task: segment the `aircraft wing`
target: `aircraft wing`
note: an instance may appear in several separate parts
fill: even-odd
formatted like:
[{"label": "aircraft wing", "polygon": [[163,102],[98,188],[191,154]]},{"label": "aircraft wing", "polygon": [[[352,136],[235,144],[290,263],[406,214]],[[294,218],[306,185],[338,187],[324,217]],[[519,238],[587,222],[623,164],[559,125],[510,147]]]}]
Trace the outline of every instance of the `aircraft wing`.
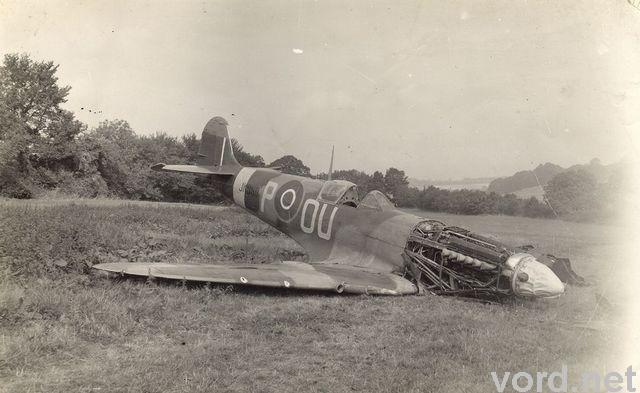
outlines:
[{"label": "aircraft wing", "polygon": [[230,168],[223,166],[217,166],[191,165],[168,165],[163,163],[159,163],[152,166],[151,165],[151,169],[157,171],[173,172],[186,173],[198,174],[213,175],[233,175],[237,174],[238,170],[234,168]]},{"label": "aircraft wing", "polygon": [[345,265],[310,264],[302,262],[285,262],[269,264],[214,265],[208,264],[133,263],[132,263],[125,262],[97,264],[92,267],[104,271],[124,275],[141,276],[189,281],[285,288],[330,291],[340,293],[389,295],[413,294],[417,292],[417,287],[408,280],[391,273],[377,272]]}]

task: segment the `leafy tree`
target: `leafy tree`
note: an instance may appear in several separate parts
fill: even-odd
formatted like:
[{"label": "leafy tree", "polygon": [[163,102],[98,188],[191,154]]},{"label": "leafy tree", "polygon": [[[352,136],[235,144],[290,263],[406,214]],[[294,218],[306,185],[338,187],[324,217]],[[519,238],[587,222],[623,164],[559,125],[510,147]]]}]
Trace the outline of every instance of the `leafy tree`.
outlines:
[{"label": "leafy tree", "polygon": [[554,213],[552,209],[546,204],[540,201],[534,197],[530,197],[529,199],[525,200],[521,209],[521,215],[528,217],[553,217]]},{"label": "leafy tree", "polygon": [[311,177],[310,168],[305,165],[301,160],[292,155],[285,155],[269,164],[270,167],[278,167],[281,172],[300,176]]},{"label": "leafy tree", "polygon": [[187,161],[191,163],[195,162],[197,160],[200,143],[199,139],[195,133],[189,133],[181,137],[181,142],[187,150]]},{"label": "leafy tree", "polygon": [[408,187],[409,185],[408,179],[404,171],[397,169],[392,167],[387,169],[384,178],[384,189],[387,194],[394,196],[400,192],[404,188]]},{"label": "leafy tree", "polygon": [[350,170],[338,170],[334,171],[332,176],[334,180],[335,179],[346,180],[354,183],[361,187],[365,187],[367,183],[372,177],[365,172],[354,169]]},{"label": "leafy tree", "polygon": [[512,216],[520,214],[520,199],[514,194],[508,194],[501,196],[495,192],[490,194],[495,200],[495,206],[497,214],[510,215]]},{"label": "leafy tree", "polygon": [[70,86],[60,87],[56,75],[58,66],[50,62],[35,62],[27,55],[8,54],[4,57],[0,72],[0,142],[2,146],[0,157],[0,184],[3,194],[13,196],[30,197],[39,177],[48,185],[57,183],[50,174],[61,169],[73,171],[77,163],[77,147],[74,140],[85,128],[81,123],[75,120],[73,114],[59,106],[66,101]]},{"label": "leafy tree", "polygon": [[128,123],[122,120],[111,120],[101,122],[98,126],[86,135],[83,145],[85,150],[85,166],[94,167],[106,183],[111,193],[117,196],[132,198],[137,194],[133,179],[142,168],[134,164],[139,154],[139,148],[136,135]]},{"label": "leafy tree", "polygon": [[31,135],[38,135],[48,130],[50,123],[56,121],[64,110],[60,109],[60,104],[64,103],[70,89],[69,86],[62,87],[58,86],[58,78],[54,75],[59,67],[52,62],[35,62],[27,55],[7,54],[4,58],[3,65],[0,69],[0,97],[6,109],[10,111]]},{"label": "leafy tree", "polygon": [[250,153],[245,151],[243,147],[235,138],[231,140],[234,155],[240,164],[244,166],[255,167],[264,167],[265,163],[263,157],[259,155],[254,155]]},{"label": "leafy tree", "polygon": [[394,195],[393,193],[395,204],[400,207],[416,208],[419,204],[419,191],[416,187],[401,186],[396,188]]},{"label": "leafy tree", "polygon": [[96,172],[105,183],[109,193],[122,198],[165,201],[196,202],[202,203],[219,202],[223,197],[207,178],[188,174],[161,173],[150,170],[150,165],[160,162],[187,164],[196,158],[199,141],[193,134],[185,136],[179,140],[164,133],[157,133],[146,136],[137,136],[125,120],[104,121],[81,139],[84,153],[81,168],[85,174]]},{"label": "leafy tree", "polygon": [[460,214],[474,215],[490,213],[493,209],[489,200],[488,194],[484,192],[476,190],[469,190],[464,189],[460,190],[455,190],[450,193],[452,200],[453,198],[454,204],[453,213]]},{"label": "leafy tree", "polygon": [[384,179],[384,175],[379,171],[375,171],[371,177],[371,178],[367,186],[367,190],[369,191],[374,190],[378,190],[382,192],[386,192],[386,187]]},{"label": "leafy tree", "polygon": [[545,187],[545,198],[558,215],[578,219],[586,219],[593,218],[597,215],[599,210],[598,185],[594,176],[590,173],[584,170],[571,170],[559,174],[550,180]]},{"label": "leafy tree", "polygon": [[76,120],[71,112],[66,111],[62,111],[56,119],[50,122],[46,130],[46,134],[39,137],[33,138],[33,143],[30,147],[29,159],[32,166],[38,168],[43,167],[54,171],[62,169],[69,171],[73,171],[77,169],[79,152],[76,137],[87,129],[84,124]]}]

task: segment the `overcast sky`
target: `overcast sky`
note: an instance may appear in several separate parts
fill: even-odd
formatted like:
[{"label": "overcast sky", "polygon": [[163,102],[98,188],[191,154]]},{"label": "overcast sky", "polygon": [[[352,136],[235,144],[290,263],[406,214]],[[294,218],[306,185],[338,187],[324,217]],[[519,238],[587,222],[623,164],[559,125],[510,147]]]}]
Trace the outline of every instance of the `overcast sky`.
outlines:
[{"label": "overcast sky", "polygon": [[566,166],[600,157],[604,164],[638,156],[640,123],[640,11],[623,0],[592,1],[416,2],[314,1],[294,2],[254,1],[194,2],[126,1],[16,2],[0,0],[0,52],[28,52],[34,59],[58,62],[60,83],[72,87],[66,106],[91,127],[106,119],[126,119],[138,133],[166,132],[175,136],[201,131],[208,118],[219,115],[229,120],[231,132],[249,151],[263,155],[267,162],[289,153],[301,158],[315,172],[326,171],[332,143],[336,145],[336,169],[356,168],[371,171],[396,165],[412,177],[438,179],[507,175],[548,161]]}]

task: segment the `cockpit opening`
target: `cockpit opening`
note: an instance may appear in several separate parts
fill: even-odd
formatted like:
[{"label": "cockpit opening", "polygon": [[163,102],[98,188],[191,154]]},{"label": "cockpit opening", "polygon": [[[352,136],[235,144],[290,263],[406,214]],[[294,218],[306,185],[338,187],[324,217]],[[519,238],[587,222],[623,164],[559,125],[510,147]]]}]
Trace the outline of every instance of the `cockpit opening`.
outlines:
[{"label": "cockpit opening", "polygon": [[343,180],[331,180],[325,182],[319,194],[317,199],[322,202],[334,205],[344,205],[356,208],[359,203],[359,199],[357,187],[354,183]]}]

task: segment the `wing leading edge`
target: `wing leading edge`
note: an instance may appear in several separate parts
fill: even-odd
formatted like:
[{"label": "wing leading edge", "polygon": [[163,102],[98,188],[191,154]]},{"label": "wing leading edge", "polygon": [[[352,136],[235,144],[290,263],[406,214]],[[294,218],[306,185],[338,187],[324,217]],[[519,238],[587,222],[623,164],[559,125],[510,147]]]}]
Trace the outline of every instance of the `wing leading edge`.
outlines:
[{"label": "wing leading edge", "polygon": [[168,165],[163,163],[159,163],[152,166],[151,169],[157,171],[173,172],[186,173],[198,174],[211,175],[236,175],[238,171],[238,168],[221,166],[216,167],[212,166],[194,165]]},{"label": "wing leading edge", "polygon": [[125,275],[151,277],[178,280],[284,288],[329,291],[340,293],[386,295],[396,295],[413,294],[417,292],[416,286],[408,280],[391,273],[376,272],[343,265],[329,265],[309,264],[301,262],[286,262],[270,264],[250,265],[171,264],[165,263],[105,263],[92,266],[99,270]]}]

